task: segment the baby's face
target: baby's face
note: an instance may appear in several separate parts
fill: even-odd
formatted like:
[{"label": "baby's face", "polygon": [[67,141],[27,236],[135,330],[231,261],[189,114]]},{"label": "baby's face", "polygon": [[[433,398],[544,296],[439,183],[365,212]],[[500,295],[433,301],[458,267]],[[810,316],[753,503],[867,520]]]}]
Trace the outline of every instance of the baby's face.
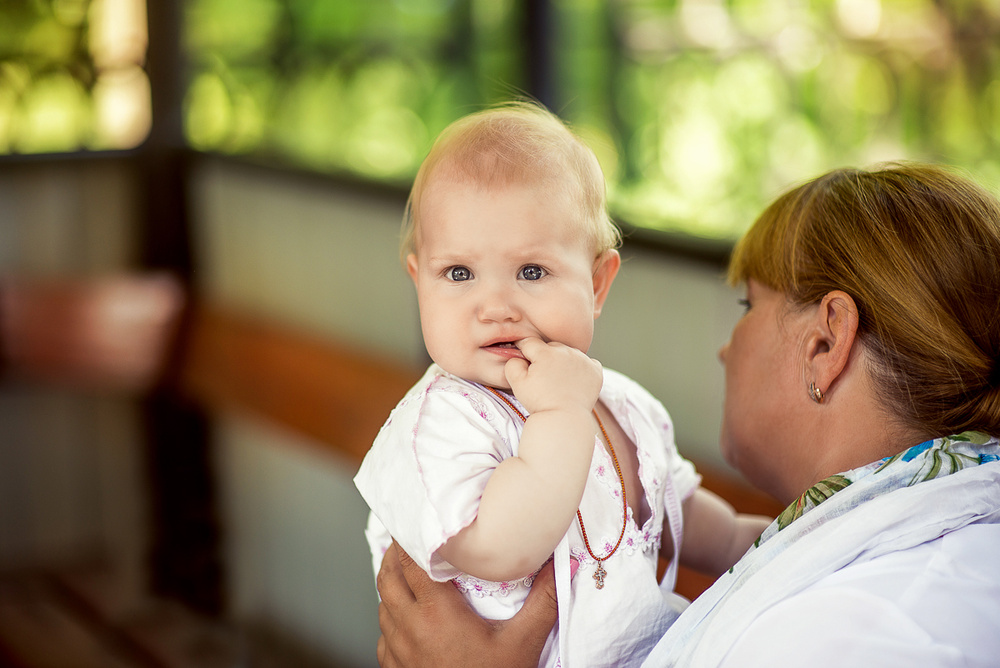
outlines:
[{"label": "baby's face", "polygon": [[416,286],[424,341],[430,357],[448,372],[473,381],[504,389],[509,388],[502,369],[511,356],[521,356],[512,343],[529,336],[559,342],[586,352],[591,344],[595,320],[604,297],[595,295],[595,260],[576,208],[565,194],[534,186],[512,185],[489,190],[441,179],[429,185],[422,198],[415,254],[408,256],[407,268]]}]

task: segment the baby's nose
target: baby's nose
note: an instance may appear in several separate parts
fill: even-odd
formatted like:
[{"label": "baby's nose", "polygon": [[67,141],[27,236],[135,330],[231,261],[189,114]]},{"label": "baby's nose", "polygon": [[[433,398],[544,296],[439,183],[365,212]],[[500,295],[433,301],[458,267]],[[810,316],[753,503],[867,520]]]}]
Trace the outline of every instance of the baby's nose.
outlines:
[{"label": "baby's nose", "polygon": [[509,294],[505,291],[501,290],[494,290],[485,294],[479,308],[479,318],[484,321],[511,321],[519,319],[519,315],[520,311]]}]

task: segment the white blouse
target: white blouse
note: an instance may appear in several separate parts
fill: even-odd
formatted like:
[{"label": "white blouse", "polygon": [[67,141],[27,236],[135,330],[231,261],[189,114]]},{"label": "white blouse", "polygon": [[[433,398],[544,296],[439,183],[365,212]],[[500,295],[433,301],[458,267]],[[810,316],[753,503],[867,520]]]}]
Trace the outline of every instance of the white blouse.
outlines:
[{"label": "white blouse", "polygon": [[740,636],[719,668],[861,666],[873,668],[895,668],[899,666],[986,668],[997,666],[1000,649],[1000,533],[999,524],[971,524],[927,543],[869,561],[853,562],[797,595],[783,601],[761,614]]}]

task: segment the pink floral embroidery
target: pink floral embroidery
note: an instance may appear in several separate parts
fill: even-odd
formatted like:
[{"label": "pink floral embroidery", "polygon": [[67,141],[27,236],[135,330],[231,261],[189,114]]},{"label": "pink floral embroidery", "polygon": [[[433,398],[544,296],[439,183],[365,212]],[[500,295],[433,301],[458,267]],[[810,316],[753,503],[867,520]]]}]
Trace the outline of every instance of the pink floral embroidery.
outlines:
[{"label": "pink floral embroidery", "polygon": [[470,595],[480,598],[489,597],[506,596],[522,588],[531,588],[535,574],[521,579],[511,581],[495,582],[480,579],[466,574],[461,574],[452,581],[455,587],[464,594]]}]

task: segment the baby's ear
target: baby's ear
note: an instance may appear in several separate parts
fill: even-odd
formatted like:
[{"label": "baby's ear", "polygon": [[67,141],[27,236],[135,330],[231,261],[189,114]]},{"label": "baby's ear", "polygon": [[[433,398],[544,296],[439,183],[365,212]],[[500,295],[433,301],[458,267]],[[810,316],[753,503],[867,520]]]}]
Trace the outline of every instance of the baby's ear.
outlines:
[{"label": "baby's ear", "polygon": [[411,278],[415,285],[417,281],[418,264],[417,256],[413,253],[411,253],[406,256],[406,266],[407,272]]},{"label": "baby's ear", "polygon": [[617,250],[609,249],[601,254],[595,261],[593,275],[594,297],[594,319],[600,315],[605,301],[609,293],[612,284],[621,266],[621,259]]}]

